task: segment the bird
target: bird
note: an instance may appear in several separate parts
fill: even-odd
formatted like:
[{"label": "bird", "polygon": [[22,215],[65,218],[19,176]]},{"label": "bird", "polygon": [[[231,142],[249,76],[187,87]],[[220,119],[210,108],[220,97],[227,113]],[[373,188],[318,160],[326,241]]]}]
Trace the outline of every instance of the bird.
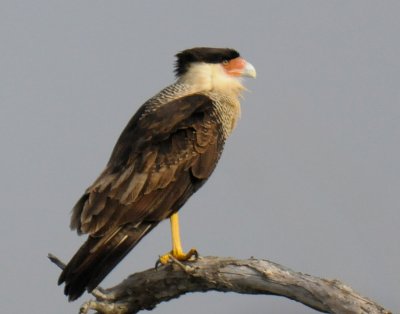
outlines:
[{"label": "bird", "polygon": [[80,235],[87,234],[87,239],[64,268],[58,280],[59,285],[65,283],[64,292],[70,301],[76,300],[86,291],[91,292],[136,245],[146,235],[163,220],[170,219],[172,242],[172,250],[160,257],[159,261],[163,264],[168,263],[171,257],[185,261],[197,256],[197,249],[191,249],[187,254],[183,251],[180,238],[178,212],[186,202],[207,180],[214,170],[223,150],[224,144],[236,125],[241,113],[240,103],[241,95],[245,89],[241,77],[256,77],[256,71],[253,65],[240,56],[239,52],[230,48],[196,47],[177,52],[175,68],[176,81],[162,90],[143,104],[130,120],[118,139],[106,166],[94,183],[87,188],[72,210],[70,227]]}]

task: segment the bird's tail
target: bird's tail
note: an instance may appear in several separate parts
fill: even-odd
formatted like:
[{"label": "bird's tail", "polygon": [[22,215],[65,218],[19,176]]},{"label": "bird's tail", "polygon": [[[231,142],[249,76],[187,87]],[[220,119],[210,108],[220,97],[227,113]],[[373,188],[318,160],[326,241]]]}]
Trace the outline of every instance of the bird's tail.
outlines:
[{"label": "bird's tail", "polygon": [[124,225],[113,230],[100,237],[96,237],[90,236],[66,266],[59,278],[58,283],[59,285],[65,282],[65,288],[64,292],[68,297],[70,302],[75,300],[81,296],[85,290],[91,292],[107,275],[151,229],[157,225],[157,222],[143,222],[138,226],[134,227],[130,225]]}]

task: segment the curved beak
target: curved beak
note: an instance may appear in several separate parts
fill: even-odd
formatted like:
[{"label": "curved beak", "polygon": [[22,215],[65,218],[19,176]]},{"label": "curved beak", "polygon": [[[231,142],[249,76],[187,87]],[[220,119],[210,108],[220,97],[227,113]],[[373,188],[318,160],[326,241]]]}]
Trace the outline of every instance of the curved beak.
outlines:
[{"label": "curved beak", "polygon": [[256,71],[253,65],[244,59],[240,57],[237,57],[223,64],[223,66],[227,74],[232,76],[241,77],[250,77],[255,78],[256,76]]},{"label": "curved beak", "polygon": [[253,65],[250,63],[246,61],[244,68],[243,68],[241,76],[249,77],[254,78],[256,78],[256,71]]}]

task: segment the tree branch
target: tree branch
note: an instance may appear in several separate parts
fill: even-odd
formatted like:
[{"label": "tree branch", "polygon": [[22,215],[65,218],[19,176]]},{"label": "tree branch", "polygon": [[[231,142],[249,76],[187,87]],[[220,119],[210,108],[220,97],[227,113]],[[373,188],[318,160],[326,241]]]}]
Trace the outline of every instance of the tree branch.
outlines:
[{"label": "tree branch", "polygon": [[[254,294],[277,295],[292,299],[321,312],[327,313],[370,314],[374,313],[387,314],[392,313],[376,303],[358,294],[349,287],[337,280],[328,280],[293,271],[281,265],[265,260],[252,259],[242,260],[218,257],[200,257],[196,261],[182,263],[175,260],[171,264],[133,274],[116,286],[105,290],[98,288],[92,292],[96,299],[85,303],[79,313],[84,314],[91,310],[104,314],[132,314],[144,310],[150,310],[160,303],[176,298],[189,292],[204,292],[208,291],[235,292],[243,294]],[[52,261],[62,268],[64,264],[55,257],[48,255]]]}]

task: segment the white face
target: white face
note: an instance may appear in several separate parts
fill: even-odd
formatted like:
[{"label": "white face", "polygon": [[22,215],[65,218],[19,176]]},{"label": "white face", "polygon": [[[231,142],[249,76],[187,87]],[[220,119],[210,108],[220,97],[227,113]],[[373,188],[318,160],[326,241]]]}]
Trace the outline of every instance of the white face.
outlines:
[{"label": "white face", "polygon": [[193,85],[193,89],[204,91],[212,91],[210,90],[218,91],[225,94],[230,94],[237,97],[244,88],[241,82],[242,76],[254,77],[256,76],[256,72],[253,66],[242,58],[236,58],[226,62],[215,64],[201,62],[192,64],[188,70],[179,80],[183,83]]}]

